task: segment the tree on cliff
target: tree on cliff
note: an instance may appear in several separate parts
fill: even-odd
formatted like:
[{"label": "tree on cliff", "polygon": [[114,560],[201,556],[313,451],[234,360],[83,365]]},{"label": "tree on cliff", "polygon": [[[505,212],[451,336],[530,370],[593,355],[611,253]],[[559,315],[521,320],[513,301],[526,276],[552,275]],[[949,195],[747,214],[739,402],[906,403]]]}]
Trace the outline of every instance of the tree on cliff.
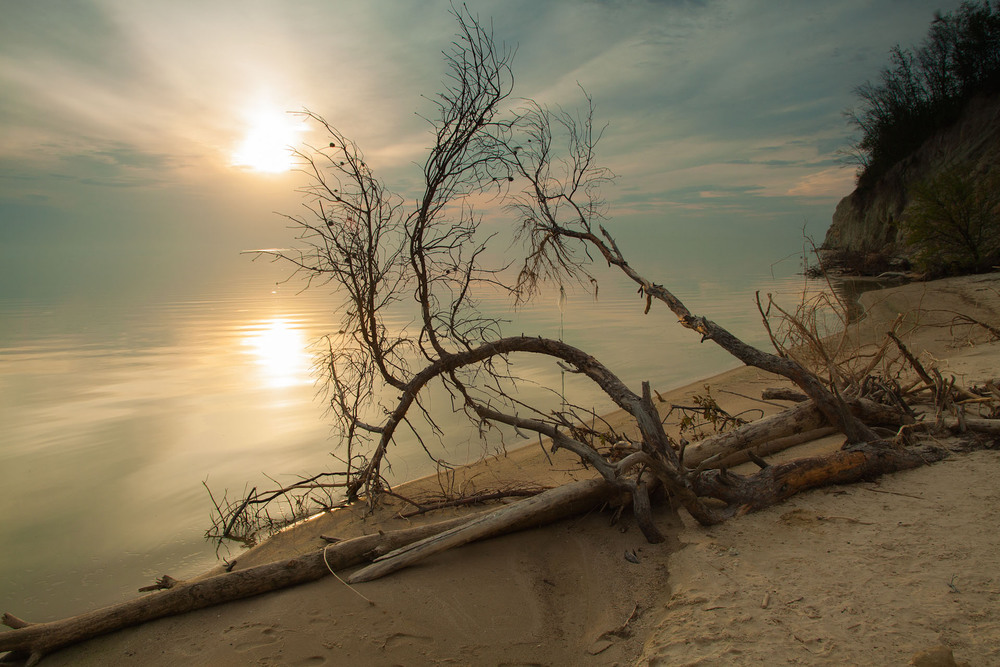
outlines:
[{"label": "tree on cliff", "polygon": [[966,103],[976,95],[1000,93],[1000,4],[986,0],[964,3],[952,14],[936,13],[924,42],[913,50],[895,46],[890,53],[890,64],[883,69],[877,82],[868,81],[855,90],[860,105],[846,112],[850,122],[859,130],[860,136],[852,147],[851,156],[859,165],[858,185],[862,188],[872,185],[892,166],[915,151],[933,133],[954,123]]},{"label": "tree on cliff", "polygon": [[942,274],[990,271],[1000,260],[1000,172],[977,177],[968,168],[956,167],[945,170],[914,186],[907,218],[908,240],[918,251],[916,259],[925,270]]}]

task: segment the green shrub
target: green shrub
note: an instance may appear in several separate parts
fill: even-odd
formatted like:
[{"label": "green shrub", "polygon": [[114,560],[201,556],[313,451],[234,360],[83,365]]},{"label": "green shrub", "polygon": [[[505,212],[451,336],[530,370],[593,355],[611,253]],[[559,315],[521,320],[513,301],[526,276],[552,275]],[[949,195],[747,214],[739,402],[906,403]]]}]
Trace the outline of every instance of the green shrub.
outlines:
[{"label": "green shrub", "polygon": [[911,201],[907,216],[907,242],[917,249],[916,259],[918,266],[934,275],[989,271],[1000,259],[1000,172],[996,172],[990,177],[975,177],[968,168],[956,168],[944,171],[914,187],[911,192]]}]

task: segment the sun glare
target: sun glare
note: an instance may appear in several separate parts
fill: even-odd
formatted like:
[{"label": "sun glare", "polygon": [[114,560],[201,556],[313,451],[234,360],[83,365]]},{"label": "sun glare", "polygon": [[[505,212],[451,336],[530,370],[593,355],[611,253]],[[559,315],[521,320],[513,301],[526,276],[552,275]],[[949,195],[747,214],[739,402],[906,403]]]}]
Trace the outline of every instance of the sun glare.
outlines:
[{"label": "sun glare", "polygon": [[294,115],[274,110],[258,110],[247,116],[247,129],[243,140],[233,154],[232,165],[249,168],[255,171],[269,173],[280,173],[288,171],[294,166],[293,147],[298,141],[299,134],[305,130],[305,124]]},{"label": "sun glare", "polygon": [[302,330],[296,326],[295,322],[280,318],[258,322],[248,328],[244,337],[243,344],[250,349],[255,357],[261,376],[262,384],[271,388],[283,388],[310,382],[310,357],[307,351],[307,343]]}]

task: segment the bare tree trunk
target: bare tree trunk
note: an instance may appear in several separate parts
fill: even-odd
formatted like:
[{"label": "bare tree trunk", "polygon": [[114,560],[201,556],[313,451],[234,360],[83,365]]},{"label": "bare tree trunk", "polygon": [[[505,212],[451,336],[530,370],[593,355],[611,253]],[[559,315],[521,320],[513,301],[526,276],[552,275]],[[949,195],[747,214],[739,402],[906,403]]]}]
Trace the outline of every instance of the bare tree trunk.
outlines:
[{"label": "bare tree trunk", "polygon": [[[689,468],[717,467],[718,463],[737,452],[750,449],[772,440],[832,425],[813,401],[807,400],[775,415],[746,424],[735,430],[708,437],[684,451],[684,464]],[[863,399],[850,399],[845,402],[853,416],[869,425],[877,424],[898,426],[912,420],[894,408]]]},{"label": "bare tree trunk", "polygon": [[691,482],[698,493],[723,500],[740,513],[758,510],[777,503],[803,491],[824,486],[853,483],[935,462],[947,456],[947,451],[941,448],[925,446],[904,449],[882,440],[852,445],[827,455],[795,459],[786,463],[769,466],[750,476],[738,476],[723,470],[704,471]]},{"label": "bare tree trunk", "polygon": [[416,542],[411,543],[376,559],[374,563],[356,572],[347,579],[352,584],[370,581],[404,568],[434,554],[481,539],[517,530],[528,520],[535,522],[549,521],[582,511],[610,498],[616,488],[603,479],[593,479],[564,485],[480,516],[467,523]]},{"label": "bare tree trunk", "polygon": [[299,557],[189,582],[179,581],[166,576],[161,579],[163,590],[129,601],[53,622],[27,623],[9,614],[3,614],[2,623],[15,629],[0,634],[0,652],[9,651],[30,653],[29,664],[34,664],[44,656],[60,648],[104,634],[157,619],[256,595],[319,579],[334,571],[364,562],[377,547],[395,548],[468,521],[468,516],[454,519],[429,525],[354,538]]},{"label": "bare tree trunk", "polygon": [[[29,664],[35,664],[44,656],[60,648],[104,634],[157,619],[285,588],[319,579],[328,574],[370,560],[374,555],[394,550],[418,540],[468,524],[480,524],[483,515],[492,516],[495,512],[457,518],[429,525],[354,538],[295,558],[188,582],[165,577],[160,580],[163,590],[123,603],[57,621],[42,623],[28,623],[6,613],[1,621],[13,630],[0,634],[0,652],[9,651],[29,653]],[[463,543],[551,522],[593,507],[611,498],[616,492],[615,487],[600,478],[569,484],[499,510],[517,509],[515,517],[467,539]]]}]

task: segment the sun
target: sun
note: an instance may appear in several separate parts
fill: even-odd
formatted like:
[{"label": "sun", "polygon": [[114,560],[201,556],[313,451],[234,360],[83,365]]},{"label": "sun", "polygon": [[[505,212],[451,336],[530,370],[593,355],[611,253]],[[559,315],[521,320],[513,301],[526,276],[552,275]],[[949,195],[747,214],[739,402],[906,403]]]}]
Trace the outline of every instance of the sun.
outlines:
[{"label": "sun", "polygon": [[293,147],[298,141],[299,136],[305,129],[305,125],[295,116],[284,112],[268,109],[258,109],[247,115],[247,129],[242,142],[232,154],[232,165],[266,173],[281,173],[290,170],[294,165]]}]

